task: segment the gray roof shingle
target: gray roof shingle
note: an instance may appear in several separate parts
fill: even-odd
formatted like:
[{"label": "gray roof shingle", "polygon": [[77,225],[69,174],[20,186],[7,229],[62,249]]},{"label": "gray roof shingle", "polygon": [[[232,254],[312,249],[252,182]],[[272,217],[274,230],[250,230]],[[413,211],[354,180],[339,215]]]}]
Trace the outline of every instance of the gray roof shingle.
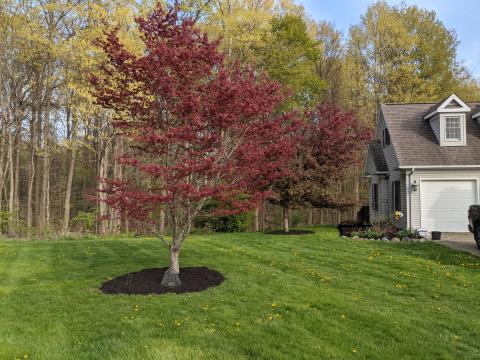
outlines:
[{"label": "gray roof shingle", "polygon": [[477,119],[472,119],[472,116],[480,112],[480,102],[465,103],[471,108],[471,112],[466,115],[466,137],[467,145],[456,147],[441,147],[438,142],[428,121],[423,118],[439,103],[388,104],[382,104],[381,109],[391,137],[391,141],[397,155],[400,166],[425,166],[480,165],[480,125]]}]

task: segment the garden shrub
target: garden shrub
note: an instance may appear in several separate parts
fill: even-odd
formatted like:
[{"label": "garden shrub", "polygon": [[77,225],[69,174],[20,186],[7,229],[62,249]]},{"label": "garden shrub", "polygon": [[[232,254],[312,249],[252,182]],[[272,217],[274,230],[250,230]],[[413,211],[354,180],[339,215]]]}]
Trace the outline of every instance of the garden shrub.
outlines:
[{"label": "garden shrub", "polygon": [[195,220],[194,224],[196,229],[209,231],[216,232],[242,232],[247,230],[251,227],[252,223],[252,213],[242,213],[242,214],[226,216],[214,216],[202,217]]},{"label": "garden shrub", "polygon": [[[194,227],[198,230],[204,231],[219,232],[242,232],[248,230],[252,226],[253,218],[253,214],[249,212],[239,214],[235,215],[226,215],[216,216],[212,215],[208,216],[200,216],[194,220]],[[205,206],[205,210],[211,211],[215,207],[219,206],[218,202],[212,201]]]},{"label": "garden shrub", "polygon": [[0,234],[5,234],[7,233],[9,228],[10,222],[11,213],[6,211],[0,211]]},{"label": "garden shrub", "polygon": [[95,227],[97,215],[97,211],[87,212],[80,211],[77,214],[72,220],[71,225],[72,223],[72,227],[79,229],[82,233],[92,233],[95,231]]},{"label": "garden shrub", "polygon": [[383,233],[373,228],[369,228],[364,231],[362,231],[360,237],[370,239],[377,239],[382,237],[383,235]]}]

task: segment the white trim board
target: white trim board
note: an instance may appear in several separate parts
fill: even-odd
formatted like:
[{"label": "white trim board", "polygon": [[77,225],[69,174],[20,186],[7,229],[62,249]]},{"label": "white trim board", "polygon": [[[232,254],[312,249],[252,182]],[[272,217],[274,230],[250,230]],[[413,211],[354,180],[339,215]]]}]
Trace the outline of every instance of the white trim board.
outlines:
[{"label": "white trim board", "polygon": [[399,166],[399,169],[406,170],[413,169],[417,169],[421,170],[422,169],[476,169],[480,169],[480,165],[418,165],[420,166],[413,165],[410,165],[406,166]]},{"label": "white trim board", "polygon": [[[453,94],[452,94],[437,108],[433,111],[424,117],[425,120],[428,119],[438,113],[455,113],[470,112],[471,108],[462,101],[457,95]],[[447,108],[447,106],[453,101],[457,102],[460,106],[461,107],[453,108]]]}]

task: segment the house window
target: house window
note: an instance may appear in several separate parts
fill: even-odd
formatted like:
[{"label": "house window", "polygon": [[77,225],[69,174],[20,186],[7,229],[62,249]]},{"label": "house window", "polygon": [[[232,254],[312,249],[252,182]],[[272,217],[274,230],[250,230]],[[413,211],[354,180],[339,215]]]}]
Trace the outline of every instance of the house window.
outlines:
[{"label": "house window", "polygon": [[372,206],[374,211],[378,211],[378,184],[372,184]]},{"label": "house window", "polygon": [[390,145],[391,141],[389,132],[387,128],[386,127],[383,131],[383,147]]},{"label": "house window", "polygon": [[462,141],[461,120],[459,116],[449,116],[445,118],[445,138],[446,140],[455,141]]},{"label": "house window", "polygon": [[392,183],[392,197],[393,211],[401,211],[401,194],[400,181],[395,181],[393,182]]}]

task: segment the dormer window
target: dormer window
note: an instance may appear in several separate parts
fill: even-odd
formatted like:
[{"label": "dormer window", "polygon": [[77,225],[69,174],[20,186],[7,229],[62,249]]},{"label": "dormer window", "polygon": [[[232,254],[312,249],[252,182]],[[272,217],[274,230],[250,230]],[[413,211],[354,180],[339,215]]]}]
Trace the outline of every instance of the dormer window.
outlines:
[{"label": "dormer window", "polygon": [[387,128],[386,127],[383,131],[383,147],[390,145],[391,141],[389,132]]},{"label": "dormer window", "polygon": [[462,130],[461,117],[459,116],[446,116],[445,119],[445,140],[448,141],[462,141]]},{"label": "dormer window", "polygon": [[454,94],[453,94],[440,104],[424,117],[424,119],[429,121],[436,138],[441,146],[466,146],[466,114],[472,111],[470,107]]},{"label": "dormer window", "polygon": [[466,118],[465,114],[441,114],[440,117],[441,137],[440,146],[466,146]]}]

